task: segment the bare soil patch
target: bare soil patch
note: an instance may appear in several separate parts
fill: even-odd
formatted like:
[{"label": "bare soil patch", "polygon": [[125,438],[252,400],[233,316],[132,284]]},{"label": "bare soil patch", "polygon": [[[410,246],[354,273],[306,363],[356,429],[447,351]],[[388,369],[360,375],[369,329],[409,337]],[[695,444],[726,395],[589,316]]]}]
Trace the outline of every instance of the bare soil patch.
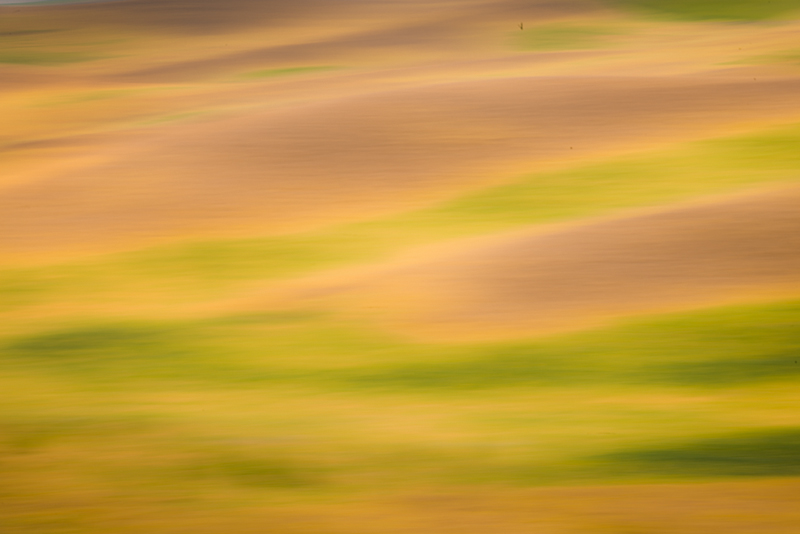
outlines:
[{"label": "bare soil patch", "polygon": [[563,78],[550,79],[520,78],[444,84],[362,95],[194,124],[164,128],[157,136],[137,139],[107,161],[0,190],[0,209],[6,222],[0,232],[0,248],[8,253],[117,248],[189,235],[267,234],[301,230],[422,205],[544,165],[630,150],[684,138],[695,138],[755,121],[778,122],[800,116],[800,80],[791,79],[749,83],[689,78]]},{"label": "bare soil patch", "polygon": [[287,294],[290,301],[319,303],[376,317],[390,327],[416,335],[447,339],[507,337],[590,327],[621,316],[669,311],[751,299],[790,297],[800,292],[800,188],[736,197],[716,203],[685,205],[655,212],[552,229],[480,239],[447,252],[438,251],[417,257],[410,255],[395,264],[350,274],[346,273],[297,286]]}]

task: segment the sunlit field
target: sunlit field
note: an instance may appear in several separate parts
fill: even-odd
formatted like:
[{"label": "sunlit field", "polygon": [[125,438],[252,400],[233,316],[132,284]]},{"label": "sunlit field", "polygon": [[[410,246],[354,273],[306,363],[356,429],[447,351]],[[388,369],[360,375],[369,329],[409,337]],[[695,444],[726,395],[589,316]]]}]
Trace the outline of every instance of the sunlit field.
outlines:
[{"label": "sunlit field", "polygon": [[797,534],[800,525],[800,2],[644,0],[125,0],[77,3],[0,0],[0,502],[1,534]]}]

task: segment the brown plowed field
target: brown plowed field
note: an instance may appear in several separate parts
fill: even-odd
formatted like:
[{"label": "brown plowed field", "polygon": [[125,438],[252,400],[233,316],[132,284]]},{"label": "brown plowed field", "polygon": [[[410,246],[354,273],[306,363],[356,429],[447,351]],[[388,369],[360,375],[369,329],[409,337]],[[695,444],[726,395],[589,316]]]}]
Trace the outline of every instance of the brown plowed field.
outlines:
[{"label": "brown plowed field", "polygon": [[151,138],[141,138],[109,153],[103,162],[0,190],[0,209],[6,222],[0,227],[0,246],[6,253],[80,249],[114,249],[187,236],[281,233],[412,208],[510,177],[539,165],[628,151],[680,139],[690,139],[751,122],[779,121],[800,115],[800,81],[726,82],[689,78],[574,78],[518,78],[445,84],[355,96],[298,107],[169,128]]},{"label": "brown plowed field", "polygon": [[675,310],[748,299],[784,298],[800,294],[800,188],[750,194],[717,202],[680,206],[653,212],[545,230],[540,229],[450,244],[451,251],[426,249],[391,263],[349,273],[343,272],[292,285],[287,299],[332,299],[334,307],[357,309],[360,315],[374,316],[403,331],[417,335],[464,339],[586,328],[620,316]]}]

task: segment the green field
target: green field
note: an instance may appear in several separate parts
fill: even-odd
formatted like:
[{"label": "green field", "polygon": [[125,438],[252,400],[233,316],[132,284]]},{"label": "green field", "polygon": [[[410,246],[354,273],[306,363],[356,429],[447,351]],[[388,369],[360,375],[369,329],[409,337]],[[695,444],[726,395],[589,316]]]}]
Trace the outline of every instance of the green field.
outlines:
[{"label": "green field", "polygon": [[66,513],[74,531],[99,532],[98,508],[169,506],[178,514],[198,505],[222,512],[255,499],[310,501],[357,495],[378,484],[388,492],[434,485],[538,486],[795,476],[800,471],[797,414],[791,401],[800,371],[800,302],[769,305],[729,307],[636,321],[605,329],[541,339],[447,345],[407,342],[334,317],[309,313],[233,316],[201,321],[98,321],[7,337],[3,344],[2,382],[7,394],[0,410],[0,424],[4,432],[3,495],[12,502],[35,502],[38,512],[29,518],[12,507],[3,518],[18,532],[62,532],[65,525],[41,525],[42,514],[60,513],[51,491],[75,495],[80,505]]},{"label": "green field", "polygon": [[625,8],[638,10],[655,14],[667,15],[686,20],[706,20],[710,19],[737,20],[758,20],[767,19],[797,12],[800,8],[800,3],[796,0],[773,0],[762,2],[754,2],[747,0],[705,0],[701,1],[683,0],[613,0],[613,4]]},{"label": "green field", "polygon": [[[629,321],[618,326],[544,338],[478,343],[426,343],[409,341],[312,307],[304,311],[225,314],[203,319],[156,319],[131,313],[129,306],[201,302],[235,292],[252,280],[286,278],[326,268],[380,258],[414,244],[608,212],[794,179],[800,137],[794,127],[697,143],[567,170],[537,173],[418,212],[292,237],[207,242],[163,247],[59,265],[4,270],[2,292],[6,323],[0,379],[6,395],[0,413],[5,454],[3,494],[12,503],[35,503],[35,513],[15,504],[4,514],[14,533],[104,532],[104,516],[159,506],[178,517],[200,507],[224,515],[255,500],[304,503],[351,498],[378,484],[389,493],[430,486],[509,487],[721,480],[798,475],[799,426],[791,400],[800,374],[800,302],[718,308]],[[25,311],[78,301],[91,306],[59,317],[30,315]],[[78,506],[62,504],[49,494],[54,491],[78,496]]]}]

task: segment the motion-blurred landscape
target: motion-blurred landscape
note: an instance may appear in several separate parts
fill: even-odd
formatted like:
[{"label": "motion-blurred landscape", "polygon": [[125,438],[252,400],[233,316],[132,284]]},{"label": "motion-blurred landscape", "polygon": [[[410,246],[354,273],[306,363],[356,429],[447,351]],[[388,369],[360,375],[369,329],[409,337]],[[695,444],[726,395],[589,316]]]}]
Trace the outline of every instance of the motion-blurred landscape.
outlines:
[{"label": "motion-blurred landscape", "polygon": [[0,533],[5,534],[710,534],[797,534],[800,525],[800,0],[125,0],[94,2],[0,0]]}]

